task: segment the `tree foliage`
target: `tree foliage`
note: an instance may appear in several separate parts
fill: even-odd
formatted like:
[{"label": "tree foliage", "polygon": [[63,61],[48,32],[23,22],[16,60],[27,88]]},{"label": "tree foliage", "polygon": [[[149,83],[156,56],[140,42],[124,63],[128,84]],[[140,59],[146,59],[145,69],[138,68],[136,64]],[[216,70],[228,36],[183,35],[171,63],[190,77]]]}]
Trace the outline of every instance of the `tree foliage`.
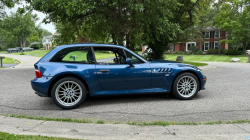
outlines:
[{"label": "tree foliage", "polygon": [[6,16],[0,24],[0,29],[1,27],[2,35],[7,39],[5,40],[12,39],[13,39],[12,42],[15,42],[16,39],[19,43],[20,47],[24,47],[26,46],[27,38],[29,38],[35,31],[35,22],[37,19],[36,15],[32,15],[31,12],[24,13],[18,10],[16,13],[11,13],[11,15],[10,16]]},{"label": "tree foliage", "polygon": [[[80,38],[84,37],[90,39],[91,42],[111,42],[115,44],[126,45],[127,48],[134,50],[135,46],[146,44],[153,50],[152,58],[162,58],[165,49],[168,44],[179,41],[177,36],[184,36],[182,31],[194,25],[196,19],[195,17],[198,12],[197,10],[197,6],[207,0],[80,0],[73,0],[69,1],[61,0],[25,0],[30,3],[30,7],[48,15],[44,20],[45,23],[50,22],[58,23],[57,28],[60,32],[61,42],[70,43],[75,41]],[[123,44],[125,40],[127,44]],[[66,29],[68,30],[61,30]]]},{"label": "tree foliage", "polygon": [[226,40],[222,40],[229,44],[235,49],[237,49],[242,46],[243,48],[243,55],[245,52],[247,44],[250,40],[250,1],[248,0],[229,0],[228,2],[223,4],[221,8],[221,10],[219,14],[215,19],[216,23],[216,27],[217,26],[226,31],[228,35]]},{"label": "tree foliage", "polygon": [[17,0],[0,0],[0,20],[6,15],[5,10],[6,7],[10,8],[15,6],[13,5],[19,1]]}]

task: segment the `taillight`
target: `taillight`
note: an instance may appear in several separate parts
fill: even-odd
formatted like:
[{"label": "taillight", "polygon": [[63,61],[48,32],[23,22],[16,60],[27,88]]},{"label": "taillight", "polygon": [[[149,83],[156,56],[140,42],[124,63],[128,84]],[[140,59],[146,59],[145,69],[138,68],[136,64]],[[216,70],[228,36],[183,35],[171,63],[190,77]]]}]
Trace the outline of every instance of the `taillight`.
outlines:
[{"label": "taillight", "polygon": [[40,70],[37,69],[35,70],[36,78],[41,78],[42,76],[42,74]]}]

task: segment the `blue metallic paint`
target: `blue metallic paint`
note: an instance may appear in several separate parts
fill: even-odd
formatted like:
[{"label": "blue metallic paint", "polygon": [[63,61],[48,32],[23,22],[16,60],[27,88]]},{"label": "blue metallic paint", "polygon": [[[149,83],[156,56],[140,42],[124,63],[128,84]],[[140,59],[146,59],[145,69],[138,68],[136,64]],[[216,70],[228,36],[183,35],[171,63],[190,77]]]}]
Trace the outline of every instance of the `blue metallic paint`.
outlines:
[{"label": "blue metallic paint", "polygon": [[[80,78],[85,81],[87,85],[89,90],[89,94],[92,96],[96,95],[125,94],[152,93],[153,92],[171,92],[172,83],[177,75],[183,72],[188,71],[194,73],[198,78],[200,82],[200,90],[205,89],[205,83],[207,82],[202,80],[206,78],[202,74],[198,68],[194,66],[173,61],[161,60],[155,60],[148,62],[138,55],[133,52],[122,46],[113,45],[105,44],[73,44],[69,45],[60,46],[52,50],[35,64],[35,68],[40,70],[43,76],[42,78],[37,78],[31,81],[32,87],[36,92],[45,96],[49,96],[50,93],[49,88],[54,81],[58,76],[62,76],[68,74],[74,75]],[[59,63],[55,62],[49,62],[52,57],[59,51],[66,48],[71,47],[81,47],[84,46],[91,46],[93,47],[98,46],[115,47],[123,49],[131,53],[146,63],[140,64],[132,64],[135,66],[131,68],[128,64],[115,65],[106,65],[84,64]],[[109,72],[100,72],[100,70],[103,70],[108,68]]]}]

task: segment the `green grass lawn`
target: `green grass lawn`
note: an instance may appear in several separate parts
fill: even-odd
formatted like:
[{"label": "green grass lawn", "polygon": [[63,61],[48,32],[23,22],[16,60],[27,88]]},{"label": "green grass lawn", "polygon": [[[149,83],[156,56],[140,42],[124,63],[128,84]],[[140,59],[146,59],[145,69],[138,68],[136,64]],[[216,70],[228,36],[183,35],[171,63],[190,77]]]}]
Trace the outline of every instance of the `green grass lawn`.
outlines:
[{"label": "green grass lawn", "polygon": [[11,58],[5,57],[3,60],[3,64],[14,64],[13,59]]},{"label": "green grass lawn", "polygon": [[0,55],[2,53],[7,53],[7,51],[0,51]]},{"label": "green grass lawn", "polygon": [[183,55],[184,62],[185,61],[193,61],[210,62],[231,62],[229,61],[233,58],[239,58],[240,60],[240,62],[244,62],[244,61],[248,62],[248,56],[246,55],[191,55],[175,54],[166,54],[165,57],[166,60],[171,60],[175,61],[178,55]]},{"label": "green grass lawn", "polygon": [[0,140],[76,140],[74,139],[63,138],[51,137],[36,135],[19,135],[11,134],[3,132],[0,132]]},{"label": "green grass lawn", "polygon": [[[51,50],[33,50],[35,51],[31,51],[23,52],[25,55],[32,55],[37,56],[38,55],[43,56],[49,52]],[[21,53],[22,52],[20,52],[15,53],[10,53],[16,55],[20,55]]]},{"label": "green grass lawn", "polygon": [[196,66],[196,67],[201,66],[207,66],[209,64],[205,63],[191,62],[184,61],[181,63],[184,63]]}]

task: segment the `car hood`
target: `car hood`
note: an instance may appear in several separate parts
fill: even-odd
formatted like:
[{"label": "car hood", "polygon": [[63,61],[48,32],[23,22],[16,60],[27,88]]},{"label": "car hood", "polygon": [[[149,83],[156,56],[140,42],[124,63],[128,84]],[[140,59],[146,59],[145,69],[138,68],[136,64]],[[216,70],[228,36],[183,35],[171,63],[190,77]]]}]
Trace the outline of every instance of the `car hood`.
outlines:
[{"label": "car hood", "polygon": [[180,67],[190,67],[197,70],[201,70],[195,66],[188,64],[175,61],[165,60],[153,60],[148,63],[165,63],[169,65],[174,65]]}]

